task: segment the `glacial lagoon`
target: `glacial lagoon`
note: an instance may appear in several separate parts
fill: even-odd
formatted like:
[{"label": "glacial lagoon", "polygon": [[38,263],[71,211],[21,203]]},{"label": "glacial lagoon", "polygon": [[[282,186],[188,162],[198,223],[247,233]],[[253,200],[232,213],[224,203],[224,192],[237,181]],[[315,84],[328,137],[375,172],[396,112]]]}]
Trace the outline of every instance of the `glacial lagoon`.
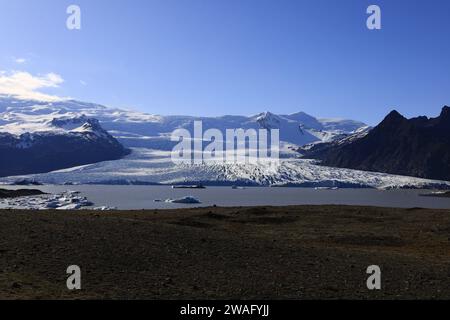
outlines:
[{"label": "glacial lagoon", "polygon": [[[47,185],[43,186],[0,186],[1,188],[14,189],[38,189],[48,193],[59,194],[69,191],[77,191],[81,197],[85,197],[97,207],[107,206],[125,210],[186,208],[204,206],[273,206],[296,205],[352,205],[409,208],[419,207],[425,208],[450,209],[450,198],[428,197],[420,196],[432,192],[428,190],[393,190],[359,189],[319,190],[307,188],[287,188],[249,187],[242,189],[234,189],[230,187],[208,187],[204,189],[174,189],[170,186],[132,186],[88,185],[60,186]],[[167,203],[166,199],[178,199],[189,196],[199,200],[200,204]],[[5,204],[0,203],[0,208],[5,208]]]}]

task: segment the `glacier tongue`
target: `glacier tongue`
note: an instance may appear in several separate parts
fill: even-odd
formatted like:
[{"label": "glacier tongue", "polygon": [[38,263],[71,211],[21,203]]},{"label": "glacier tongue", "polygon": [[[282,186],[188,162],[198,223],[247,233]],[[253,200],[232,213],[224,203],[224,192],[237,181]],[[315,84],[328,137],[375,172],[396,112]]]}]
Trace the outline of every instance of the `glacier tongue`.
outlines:
[{"label": "glacier tongue", "polygon": [[12,183],[17,180],[25,178],[47,184],[169,184],[187,184],[202,183],[206,185],[248,185],[271,186],[337,187],[364,187],[385,189],[394,188],[413,188],[450,187],[450,183],[402,176],[320,166],[313,161],[295,158],[287,158],[281,159],[281,165],[275,169],[269,165],[259,164],[209,164],[197,165],[177,164],[171,163],[170,152],[136,147],[130,155],[120,160],[110,161],[41,174],[0,179],[4,183]]}]

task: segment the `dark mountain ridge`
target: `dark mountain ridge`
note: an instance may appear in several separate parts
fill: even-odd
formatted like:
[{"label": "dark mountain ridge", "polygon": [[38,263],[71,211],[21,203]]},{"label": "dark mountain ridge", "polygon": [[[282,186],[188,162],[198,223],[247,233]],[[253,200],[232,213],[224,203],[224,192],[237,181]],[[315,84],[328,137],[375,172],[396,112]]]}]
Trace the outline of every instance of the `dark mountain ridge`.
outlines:
[{"label": "dark mountain ridge", "polygon": [[407,119],[395,110],[388,114],[384,120],[364,137],[342,145],[334,144],[327,148],[318,148],[305,153],[305,157],[322,160],[323,165],[330,166],[411,176],[423,178],[442,180],[450,180],[450,107],[445,106],[438,118],[430,118],[423,116]]}]

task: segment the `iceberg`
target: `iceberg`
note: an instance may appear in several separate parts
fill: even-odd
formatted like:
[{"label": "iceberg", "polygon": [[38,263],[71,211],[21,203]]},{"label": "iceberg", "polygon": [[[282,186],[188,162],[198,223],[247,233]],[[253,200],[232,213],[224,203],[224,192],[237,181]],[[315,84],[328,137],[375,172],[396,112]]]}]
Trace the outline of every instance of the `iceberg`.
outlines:
[{"label": "iceberg", "polygon": [[177,199],[169,199],[165,201],[169,203],[187,204],[200,204],[201,202],[197,199],[191,196],[186,196],[188,197],[185,197]]}]

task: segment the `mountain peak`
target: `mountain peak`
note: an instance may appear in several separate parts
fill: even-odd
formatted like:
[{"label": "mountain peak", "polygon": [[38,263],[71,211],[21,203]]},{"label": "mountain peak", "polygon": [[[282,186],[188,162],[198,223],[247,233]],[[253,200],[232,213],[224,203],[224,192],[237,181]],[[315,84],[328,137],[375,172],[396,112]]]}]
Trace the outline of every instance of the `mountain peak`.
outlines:
[{"label": "mountain peak", "polygon": [[264,111],[266,112],[262,112],[258,115],[264,117],[268,117],[275,116],[275,114],[269,111]]},{"label": "mountain peak", "polygon": [[393,110],[387,115],[383,121],[384,122],[396,122],[404,120],[406,120],[407,119],[396,110]]},{"label": "mountain peak", "polygon": [[294,117],[297,116],[307,116],[312,117],[312,116],[302,111],[298,111],[300,112],[296,112],[289,115],[290,116]]},{"label": "mountain peak", "polygon": [[280,122],[280,120],[278,116],[270,112],[264,112],[258,116],[256,120],[262,128],[267,129],[274,129],[279,128]]},{"label": "mountain peak", "polygon": [[440,116],[441,117],[450,117],[450,107],[448,106],[444,106],[442,109]]}]

